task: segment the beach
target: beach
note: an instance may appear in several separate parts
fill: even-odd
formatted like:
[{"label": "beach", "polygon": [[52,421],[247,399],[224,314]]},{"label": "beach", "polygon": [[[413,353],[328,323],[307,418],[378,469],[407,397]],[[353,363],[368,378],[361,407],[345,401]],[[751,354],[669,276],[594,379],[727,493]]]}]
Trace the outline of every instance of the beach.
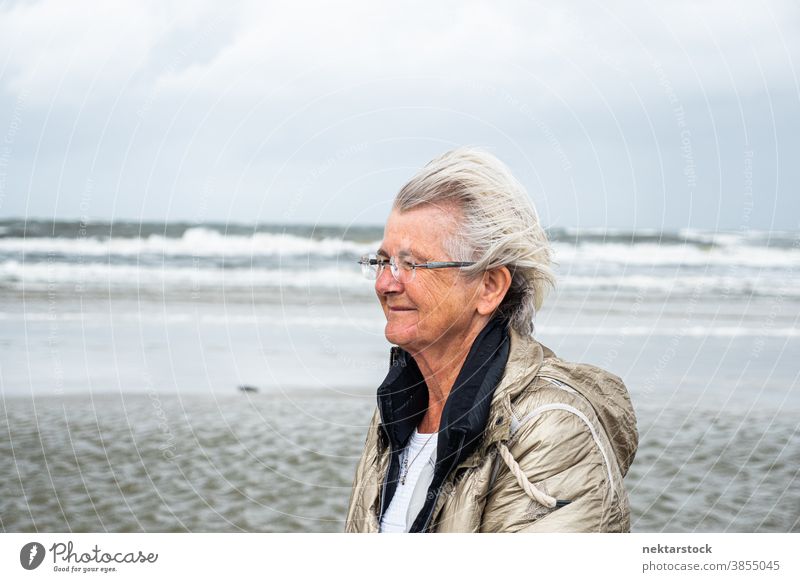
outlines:
[{"label": "beach", "polygon": [[[9,532],[60,531],[214,531],[341,532],[353,474],[375,404],[375,390],[387,372],[389,345],[383,336],[383,317],[369,281],[362,278],[355,260],[374,249],[381,229],[364,227],[141,224],[97,225],[4,222],[0,223],[0,459],[4,467],[0,493],[0,529]],[[638,417],[640,449],[626,479],[633,531],[800,532],[800,392],[798,386],[800,343],[800,248],[795,233],[635,232],[564,229],[552,232],[559,282],[535,320],[537,339],[566,359],[599,365],[625,379]]]}]

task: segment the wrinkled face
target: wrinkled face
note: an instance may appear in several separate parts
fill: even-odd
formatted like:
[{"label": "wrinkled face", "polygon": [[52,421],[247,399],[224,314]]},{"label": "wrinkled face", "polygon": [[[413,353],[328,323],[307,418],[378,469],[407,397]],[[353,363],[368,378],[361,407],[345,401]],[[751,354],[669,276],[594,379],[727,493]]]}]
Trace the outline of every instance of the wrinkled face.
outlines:
[{"label": "wrinkled face", "polygon": [[[387,266],[376,280],[375,288],[386,318],[385,335],[388,341],[401,347],[413,354],[421,352],[431,345],[442,342],[445,346],[452,340],[463,336],[476,315],[477,291],[478,283],[467,279],[458,268],[436,269],[417,269],[413,280],[405,283],[397,282]],[[422,205],[406,212],[392,211],[385,226],[384,237],[378,255],[384,257],[412,255],[416,263],[456,260],[443,249],[442,242],[457,231],[460,212],[453,206]]]}]

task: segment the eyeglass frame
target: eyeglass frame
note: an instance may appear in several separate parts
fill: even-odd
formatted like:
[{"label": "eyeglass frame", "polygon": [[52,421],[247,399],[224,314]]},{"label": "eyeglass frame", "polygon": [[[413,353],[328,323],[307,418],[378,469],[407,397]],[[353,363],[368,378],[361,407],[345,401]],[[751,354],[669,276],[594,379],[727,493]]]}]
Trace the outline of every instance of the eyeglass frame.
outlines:
[{"label": "eyeglass frame", "polygon": [[[365,266],[376,266],[381,269],[386,267],[387,261],[392,275],[396,282],[405,283],[399,279],[400,268],[396,260],[399,257],[391,256],[387,260],[379,260],[377,254],[363,255],[358,262],[366,274]],[[425,263],[410,263],[412,273],[415,273],[417,268],[429,269],[458,268],[475,265],[477,262],[449,261],[429,261]],[[375,281],[380,277],[380,272],[376,272]],[[412,274],[412,281],[415,275]],[[395,268],[397,271],[397,276],[395,273]]]}]

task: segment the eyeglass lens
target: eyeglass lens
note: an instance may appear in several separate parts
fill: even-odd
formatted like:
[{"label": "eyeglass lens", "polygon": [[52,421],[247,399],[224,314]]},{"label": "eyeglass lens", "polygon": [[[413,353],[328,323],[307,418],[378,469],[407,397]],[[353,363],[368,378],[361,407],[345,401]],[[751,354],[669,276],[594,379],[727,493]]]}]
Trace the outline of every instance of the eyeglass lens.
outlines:
[{"label": "eyeglass lens", "polygon": [[369,255],[362,258],[362,271],[365,277],[369,279],[374,280],[378,278],[388,263],[393,277],[399,282],[406,283],[414,278],[415,270],[414,265],[416,260],[410,255],[402,255],[399,257],[392,257],[388,259],[384,256]]}]

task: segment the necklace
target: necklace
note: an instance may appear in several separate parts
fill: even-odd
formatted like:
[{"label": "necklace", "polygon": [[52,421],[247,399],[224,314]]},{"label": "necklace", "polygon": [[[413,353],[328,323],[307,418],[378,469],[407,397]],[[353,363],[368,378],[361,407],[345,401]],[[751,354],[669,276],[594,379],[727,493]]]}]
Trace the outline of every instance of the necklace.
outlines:
[{"label": "necklace", "polygon": [[405,485],[410,468],[414,463],[422,452],[429,444],[434,436],[438,434],[437,432],[433,432],[419,450],[411,461],[408,460],[408,446],[406,449],[403,458],[403,463],[401,468],[400,485]]}]

